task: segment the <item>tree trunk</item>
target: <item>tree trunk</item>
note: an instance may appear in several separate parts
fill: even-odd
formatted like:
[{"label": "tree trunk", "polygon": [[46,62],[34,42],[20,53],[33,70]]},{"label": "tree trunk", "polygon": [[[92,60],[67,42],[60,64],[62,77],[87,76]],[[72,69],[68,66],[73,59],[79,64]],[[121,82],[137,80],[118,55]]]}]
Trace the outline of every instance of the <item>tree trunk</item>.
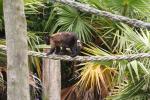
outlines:
[{"label": "tree trunk", "polygon": [[61,75],[60,68],[61,70],[60,60],[55,60],[44,58],[43,59],[43,100],[61,100],[60,95],[61,97]]},{"label": "tree trunk", "polygon": [[5,28],[6,36],[7,54],[7,99],[10,100],[30,100],[29,89],[29,71],[28,66],[27,43],[27,26],[24,11],[24,7],[23,0],[3,0],[4,14]]}]

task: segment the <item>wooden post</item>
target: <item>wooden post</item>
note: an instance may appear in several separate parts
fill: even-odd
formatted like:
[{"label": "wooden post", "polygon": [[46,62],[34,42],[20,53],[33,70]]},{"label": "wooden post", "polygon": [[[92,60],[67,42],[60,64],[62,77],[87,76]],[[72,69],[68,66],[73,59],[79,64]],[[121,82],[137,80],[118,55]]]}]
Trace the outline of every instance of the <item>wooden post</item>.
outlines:
[{"label": "wooden post", "polygon": [[[46,100],[61,100],[61,96],[60,98],[61,94],[61,67],[60,60],[54,60],[46,58],[43,58],[43,99]],[[46,49],[45,51],[47,51]]]}]

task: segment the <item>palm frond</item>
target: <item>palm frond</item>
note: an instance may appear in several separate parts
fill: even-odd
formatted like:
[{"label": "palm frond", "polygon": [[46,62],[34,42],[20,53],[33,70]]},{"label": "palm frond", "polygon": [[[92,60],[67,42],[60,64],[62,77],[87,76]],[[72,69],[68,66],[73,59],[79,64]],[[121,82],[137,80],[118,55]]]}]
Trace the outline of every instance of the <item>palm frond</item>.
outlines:
[{"label": "palm frond", "polygon": [[[76,88],[77,88],[79,92],[79,96],[81,94],[85,94],[87,92],[92,89],[94,91],[103,97],[106,97],[104,96],[108,95],[108,91],[109,89],[112,85],[112,81],[114,78],[114,77],[117,73],[116,69],[115,68],[111,68],[112,63],[113,64],[110,60],[110,62],[104,62],[99,61],[95,62],[91,62],[81,63],[80,65],[84,66],[82,68],[78,70],[80,73],[79,77],[80,79],[76,84]],[[86,53],[83,54],[90,55],[110,55],[109,53],[101,49],[97,46],[93,44],[91,45],[87,45],[87,47],[84,47],[84,49]],[[93,97],[92,99],[94,99]]]},{"label": "palm frond", "polygon": [[[36,34],[37,33],[31,32],[29,32],[28,35],[28,40],[29,48],[34,51],[39,51],[38,46],[41,40]],[[41,78],[41,62],[39,58],[37,57],[31,57],[33,56],[29,57],[30,64],[29,64],[32,70],[33,68],[34,70],[34,66],[37,72],[39,77]]]},{"label": "palm frond", "polygon": [[44,5],[44,1],[42,0],[24,0],[25,4],[25,13],[28,14],[33,14],[42,13],[39,9],[39,8],[43,8],[47,6]]},{"label": "palm frond", "polygon": [[[144,77],[143,77],[138,81],[137,81],[134,83],[128,85],[122,90],[115,95],[110,96],[106,99],[109,100],[128,100],[126,99],[135,100],[146,100],[150,97],[149,94],[149,86],[146,88],[145,87],[147,83],[146,80],[148,80],[146,78],[148,78],[149,81],[149,77],[148,75],[150,74],[147,74],[144,79]],[[149,82],[148,83],[149,84]]]},{"label": "palm frond", "polygon": [[[47,22],[46,26],[47,30],[49,27],[49,30],[54,30],[49,32],[51,33],[57,31],[62,31],[75,32],[78,37],[84,42],[89,41],[91,41],[92,37],[92,26],[88,23],[87,22],[83,15],[85,14],[77,11],[77,10],[66,5],[61,5],[59,4],[55,6],[54,11],[50,16],[48,21]],[[55,22],[53,22],[54,16],[57,17],[57,21],[56,19]]]},{"label": "palm frond", "polygon": [[125,15],[125,16],[141,18],[141,19],[145,17],[145,16],[149,16],[150,8],[149,6],[150,2],[149,0],[114,0],[116,1],[112,0],[103,0],[107,6],[108,7],[110,7],[113,11],[114,9],[115,14],[117,12],[119,14]]}]

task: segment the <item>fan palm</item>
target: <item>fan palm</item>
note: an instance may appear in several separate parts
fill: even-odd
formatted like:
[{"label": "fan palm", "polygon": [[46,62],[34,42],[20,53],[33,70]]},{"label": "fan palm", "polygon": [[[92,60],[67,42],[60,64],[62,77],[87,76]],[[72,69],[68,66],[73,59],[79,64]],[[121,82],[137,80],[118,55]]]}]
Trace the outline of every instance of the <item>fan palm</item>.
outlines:
[{"label": "fan palm", "polygon": [[[107,96],[108,94],[108,92],[112,85],[112,81],[117,73],[116,69],[111,67],[111,66],[113,63],[112,61],[108,62],[105,62],[97,61],[95,62],[89,62],[81,63],[80,65],[84,66],[78,70],[80,73],[79,78],[80,78],[78,82],[77,82],[75,86],[79,93],[78,95],[82,97],[84,94],[86,99],[87,97],[88,99],[88,95],[92,95],[92,92],[94,95],[90,97],[91,99],[96,100],[97,100],[96,95],[100,96],[97,98],[103,98]],[[86,45],[88,46],[83,49],[87,52],[83,54],[90,55],[98,55],[105,56],[103,55],[108,56],[111,54],[106,51],[93,44],[90,45]]]},{"label": "fan palm", "polygon": [[150,1],[148,0],[81,0],[79,1],[87,3],[99,9],[106,10],[108,10],[114,13],[124,15],[124,16],[128,16],[133,18],[137,17],[138,18],[149,17],[150,7],[149,8]]},{"label": "fan palm", "polygon": [[[77,11],[77,10],[66,5],[64,5],[56,4],[56,7],[55,7],[53,12],[48,21],[47,22],[45,29],[45,30],[49,28],[49,30],[53,30],[52,32],[58,31],[62,31],[75,32],[78,37],[84,42],[89,41],[91,41],[92,37],[92,33],[93,27],[88,23],[86,19],[88,19],[85,16],[89,17],[88,16],[88,15],[84,13]],[[55,20],[57,22],[55,22],[51,20]],[[49,26],[52,25],[53,25],[53,27]],[[54,17],[56,18],[58,19],[54,19]]]},{"label": "fan palm", "polygon": [[149,6],[150,2],[149,0],[114,0],[116,1],[112,0],[103,0],[107,6],[108,7],[109,7],[115,12],[119,14],[121,14],[125,16],[128,16],[133,18],[137,17],[136,18],[146,17],[149,16],[150,8]]},{"label": "fan palm", "polygon": [[[119,69],[119,73],[118,77],[120,77],[119,80],[121,79],[128,78],[129,83],[126,87],[126,88],[119,92],[114,96],[111,97],[116,100],[125,100],[123,99],[139,100],[144,99],[142,100],[147,100],[148,97],[149,99],[149,83],[150,85],[149,78],[150,80],[149,73],[150,75],[149,70],[150,66],[149,65],[149,59],[147,58],[143,58],[138,60],[129,61],[123,64],[120,62],[117,63]],[[123,33],[121,35],[117,34],[119,43],[118,41],[117,48],[118,47],[120,47],[122,49],[122,53],[127,54],[134,53],[138,53],[143,52],[147,53],[150,51],[149,47],[150,43],[149,33],[150,34],[148,30],[142,30],[142,29],[138,31],[135,30],[135,32],[133,29],[126,25],[122,24],[122,27],[119,27],[122,29]],[[122,77],[123,75],[124,77],[124,78]],[[121,82],[120,80],[119,82]]]}]

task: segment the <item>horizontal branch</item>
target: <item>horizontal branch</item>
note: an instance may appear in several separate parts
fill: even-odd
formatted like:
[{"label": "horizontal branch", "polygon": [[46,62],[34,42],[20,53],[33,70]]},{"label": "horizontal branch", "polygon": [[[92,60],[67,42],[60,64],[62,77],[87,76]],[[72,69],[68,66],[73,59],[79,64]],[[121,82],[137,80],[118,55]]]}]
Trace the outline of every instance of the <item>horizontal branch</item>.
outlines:
[{"label": "horizontal branch", "polygon": [[69,5],[70,6],[74,7],[79,10],[82,11],[93,14],[100,15],[100,16],[108,18],[115,21],[123,22],[127,24],[131,25],[135,27],[141,28],[145,28],[150,29],[150,23],[148,23],[135,19],[131,19],[127,17],[113,14],[109,12],[99,10],[95,8],[88,6],[90,5],[84,4],[70,0],[57,0],[58,2]]},{"label": "horizontal branch", "polygon": [[[39,57],[52,59],[57,60],[73,61],[105,61],[120,60],[133,60],[141,58],[148,58],[150,57],[150,53],[141,53],[137,54],[123,55],[108,56],[77,56],[73,58],[69,56],[65,55],[52,55],[46,56],[46,53],[37,52],[33,51],[28,51],[28,55],[33,56]],[[0,49],[5,50],[6,50],[6,46],[2,45],[0,45]]]}]

